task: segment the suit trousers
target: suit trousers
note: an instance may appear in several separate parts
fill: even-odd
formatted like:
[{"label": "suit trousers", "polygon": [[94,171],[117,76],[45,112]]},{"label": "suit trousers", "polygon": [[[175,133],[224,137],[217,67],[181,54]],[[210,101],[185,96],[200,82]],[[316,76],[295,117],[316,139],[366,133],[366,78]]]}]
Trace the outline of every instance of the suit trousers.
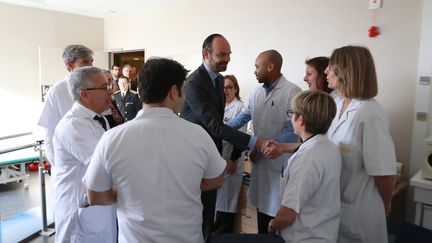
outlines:
[{"label": "suit trousers", "polygon": [[208,242],[210,237],[211,232],[213,227],[214,221],[215,208],[216,204],[217,190],[209,190],[211,191],[202,192],[201,195],[201,199],[203,207],[202,217],[203,217],[202,231],[205,242]]},{"label": "suit trousers", "polygon": [[268,215],[263,213],[259,212],[257,208],[257,213],[258,229],[258,233],[261,234],[268,234],[268,227],[269,223],[274,217]]}]

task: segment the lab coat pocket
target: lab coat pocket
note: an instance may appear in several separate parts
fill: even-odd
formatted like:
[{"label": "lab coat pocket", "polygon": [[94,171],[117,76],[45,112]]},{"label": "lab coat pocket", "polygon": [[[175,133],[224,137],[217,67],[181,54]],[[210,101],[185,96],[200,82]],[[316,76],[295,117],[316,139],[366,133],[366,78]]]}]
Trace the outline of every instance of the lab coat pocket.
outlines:
[{"label": "lab coat pocket", "polygon": [[286,111],[283,110],[282,107],[274,105],[272,105],[271,108],[270,115],[270,119],[272,123],[281,124],[285,121],[287,116],[286,115]]},{"label": "lab coat pocket", "polygon": [[358,154],[353,147],[339,142],[339,148],[342,159],[341,184],[341,198],[342,202],[349,203],[353,203],[357,197],[358,191],[358,186],[355,182],[356,178],[356,172],[358,169]]},{"label": "lab coat pocket", "polygon": [[84,208],[78,208],[78,232],[77,236],[78,242],[116,242],[117,237],[116,220],[116,205],[111,205],[109,206],[91,206]]},{"label": "lab coat pocket", "polygon": [[350,145],[342,143],[339,143],[339,150],[342,157],[342,170],[345,170],[351,172],[355,171],[356,167],[357,167],[356,163],[358,159],[356,157],[358,153],[356,152],[354,147]]}]

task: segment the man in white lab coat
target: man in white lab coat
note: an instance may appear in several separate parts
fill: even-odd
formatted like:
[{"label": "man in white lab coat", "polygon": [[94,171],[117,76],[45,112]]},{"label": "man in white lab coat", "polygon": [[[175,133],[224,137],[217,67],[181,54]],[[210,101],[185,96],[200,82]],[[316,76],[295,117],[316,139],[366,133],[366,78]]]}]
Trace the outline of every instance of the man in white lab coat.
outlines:
[{"label": "man in white lab coat", "polygon": [[139,76],[140,96],[144,104],[135,119],[111,130],[104,135],[98,145],[84,179],[91,205],[102,205],[118,202],[119,242],[165,242],[188,243],[203,243],[202,222],[202,212],[203,206],[200,199],[201,191],[215,190],[223,184],[223,174],[226,164],[211,138],[203,128],[177,116],[185,99],[185,78],[187,72],[182,65],[172,60],[161,58],[154,58],[147,61]]},{"label": "man in white lab coat", "polygon": [[38,124],[46,129],[45,140],[44,140],[46,149],[45,154],[51,164],[55,166],[52,141],[55,128],[60,120],[71,108],[73,104],[73,100],[70,94],[69,94],[67,82],[71,72],[80,67],[88,66],[92,66],[93,62],[93,51],[82,45],[75,44],[73,45],[69,45],[64,48],[62,55],[68,73],[62,80],[58,82],[48,91],[44,105],[43,110],[39,119]]},{"label": "man in white lab coat", "polygon": [[[287,116],[287,112],[290,108],[293,97],[302,90],[297,86],[289,81],[281,74],[282,60],[282,56],[275,50],[267,50],[258,55],[255,64],[255,74],[258,82],[263,84],[256,87],[251,93],[245,110],[225,124],[235,128],[240,128],[252,119],[255,137],[265,140],[272,139],[281,142],[298,142],[298,137],[294,134],[291,122]],[[279,193],[279,178],[280,172],[287,163],[290,154],[284,154],[275,159],[269,159],[263,156],[260,150],[251,152],[251,160],[254,162],[251,175],[251,183],[249,189],[248,197],[249,203],[257,208],[258,212],[258,233],[268,233],[268,222],[275,216],[280,204]]]},{"label": "man in white lab coat", "polygon": [[69,90],[74,101],[73,106],[60,121],[55,130],[53,139],[54,159],[56,161],[55,194],[54,204],[55,210],[56,242],[117,242],[116,217],[116,205],[87,207],[85,196],[85,188],[82,179],[89,164],[95,147],[104,133],[109,127],[108,121],[100,114],[108,109],[111,103],[112,85],[108,80],[103,70],[95,67],[85,67],[74,70],[69,79]]}]

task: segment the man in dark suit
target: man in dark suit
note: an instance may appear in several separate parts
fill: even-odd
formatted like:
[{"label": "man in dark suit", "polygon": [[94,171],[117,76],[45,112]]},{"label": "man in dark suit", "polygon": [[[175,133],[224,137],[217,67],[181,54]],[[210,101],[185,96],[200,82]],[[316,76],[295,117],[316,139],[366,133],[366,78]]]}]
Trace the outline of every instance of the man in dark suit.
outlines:
[{"label": "man in dark suit", "polygon": [[[212,34],[205,39],[202,48],[203,64],[190,75],[186,81],[186,100],[181,112],[180,116],[187,120],[202,126],[210,135],[221,153],[222,149],[222,139],[232,144],[238,149],[242,150],[255,148],[259,151],[263,150],[265,142],[261,140],[227,126],[223,123],[225,100],[225,96],[223,90],[224,81],[223,77],[219,72],[225,71],[230,60],[231,49],[227,40],[221,34]],[[217,190],[207,191],[202,193],[201,198],[203,205],[203,225],[202,227],[204,238],[207,242],[213,225]]]},{"label": "man in dark suit", "polygon": [[129,81],[127,77],[120,77],[118,82],[120,90],[113,94],[116,103],[119,110],[125,121],[127,121],[131,120],[135,117],[138,112],[138,111],[142,109],[142,103],[141,103],[139,98],[137,92],[130,90],[129,89]]}]

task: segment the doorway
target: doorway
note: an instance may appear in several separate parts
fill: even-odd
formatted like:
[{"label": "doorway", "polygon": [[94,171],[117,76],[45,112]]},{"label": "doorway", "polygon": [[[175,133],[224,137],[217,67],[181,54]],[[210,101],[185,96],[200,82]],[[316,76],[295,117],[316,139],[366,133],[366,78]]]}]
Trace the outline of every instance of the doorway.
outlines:
[{"label": "doorway", "polygon": [[121,68],[125,65],[128,64],[136,68],[136,72],[139,73],[144,63],[145,57],[145,53],[144,49],[140,50],[121,51],[117,52],[110,52],[110,59],[109,57],[110,68],[115,64]]}]

